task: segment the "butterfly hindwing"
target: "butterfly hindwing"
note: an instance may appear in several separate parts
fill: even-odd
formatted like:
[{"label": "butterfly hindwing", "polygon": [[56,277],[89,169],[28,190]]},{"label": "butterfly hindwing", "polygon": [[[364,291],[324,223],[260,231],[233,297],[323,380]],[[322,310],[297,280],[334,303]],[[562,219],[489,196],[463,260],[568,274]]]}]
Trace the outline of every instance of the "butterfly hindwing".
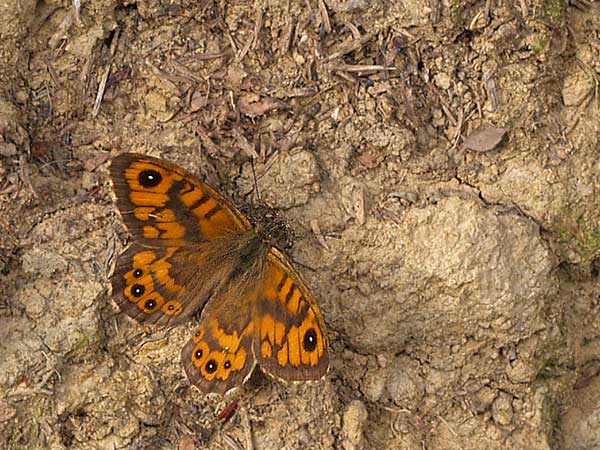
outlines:
[{"label": "butterfly hindwing", "polygon": [[181,295],[185,288],[177,282],[172,273],[173,267],[172,262],[179,249],[175,247],[167,247],[147,248],[134,243],[118,258],[115,272],[111,280],[113,288],[113,296],[120,309],[125,313],[136,320],[157,323],[177,322],[179,316],[189,316],[193,312],[185,310],[191,305],[185,305],[181,300]]},{"label": "butterfly hindwing", "polygon": [[254,325],[251,306],[253,299],[251,292],[247,290],[241,290],[241,285],[234,284],[228,292],[210,302],[202,313],[200,325],[193,336],[185,346],[182,352],[182,360],[184,368],[190,382],[205,392],[211,392],[224,394],[241,385],[251,374],[256,362],[252,348],[254,336]]}]

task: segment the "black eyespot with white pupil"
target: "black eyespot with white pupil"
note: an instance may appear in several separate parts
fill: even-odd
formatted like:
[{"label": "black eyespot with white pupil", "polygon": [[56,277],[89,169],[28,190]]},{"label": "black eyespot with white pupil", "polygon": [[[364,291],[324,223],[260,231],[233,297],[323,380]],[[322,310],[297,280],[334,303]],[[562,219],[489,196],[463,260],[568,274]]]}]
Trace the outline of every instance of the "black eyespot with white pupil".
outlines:
[{"label": "black eyespot with white pupil", "polygon": [[132,286],[131,291],[132,295],[136,297],[140,297],[144,294],[145,290],[145,288],[143,285],[139,284],[136,284]]},{"label": "black eyespot with white pupil", "polygon": [[312,352],[316,349],[317,345],[317,336],[316,332],[313,328],[309,328],[304,335],[303,342],[303,346],[304,350],[308,352]]},{"label": "black eyespot with white pupil", "polygon": [[224,365],[225,369],[229,369],[231,367],[231,363],[228,359],[227,361],[225,361]]},{"label": "black eyespot with white pupil", "polygon": [[139,268],[134,270],[133,275],[135,278],[139,278],[143,275],[143,271]]},{"label": "black eyespot with white pupil", "polygon": [[147,169],[139,172],[138,180],[140,185],[146,188],[152,188],[157,186],[161,183],[162,179],[162,175],[158,171],[151,169]]},{"label": "black eyespot with white pupil", "polygon": [[150,299],[145,302],[145,308],[148,309],[153,309],[156,305],[156,304],[155,300]]},{"label": "black eyespot with white pupil", "polygon": [[200,359],[202,357],[203,353],[202,349],[197,349],[195,353],[195,357],[196,359]]},{"label": "black eyespot with white pupil", "polygon": [[217,369],[217,362],[212,359],[208,361],[205,366],[206,372],[210,374],[215,372]]}]

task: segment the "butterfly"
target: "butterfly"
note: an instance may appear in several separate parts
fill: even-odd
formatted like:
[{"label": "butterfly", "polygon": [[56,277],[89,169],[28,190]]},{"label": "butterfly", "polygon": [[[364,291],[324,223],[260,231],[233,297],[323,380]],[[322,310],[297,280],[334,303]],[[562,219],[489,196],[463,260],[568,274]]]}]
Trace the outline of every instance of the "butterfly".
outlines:
[{"label": "butterfly", "polygon": [[256,365],[273,377],[287,381],[319,380],[327,372],[329,364],[329,344],[324,320],[315,300],[304,282],[285,256],[276,248],[268,244],[242,213],[226,198],[207,184],[179,167],[164,160],[138,154],[126,153],[115,157],[109,167],[118,210],[133,239],[132,244],[119,256],[111,282],[115,301],[122,312],[140,322],[171,326],[181,323],[200,314],[199,327],[183,348],[181,356],[184,369],[190,382],[205,392],[224,394],[242,385],[251,375]]}]

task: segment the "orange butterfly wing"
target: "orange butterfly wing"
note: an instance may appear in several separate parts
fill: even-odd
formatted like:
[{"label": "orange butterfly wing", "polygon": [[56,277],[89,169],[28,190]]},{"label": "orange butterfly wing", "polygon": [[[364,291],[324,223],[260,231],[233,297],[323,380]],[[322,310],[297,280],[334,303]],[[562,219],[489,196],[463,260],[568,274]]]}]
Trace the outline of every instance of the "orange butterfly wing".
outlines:
[{"label": "orange butterfly wing", "polygon": [[247,290],[253,287],[243,284],[234,284],[232,288],[213,302],[209,302],[202,313],[200,325],[195,334],[184,347],[181,355],[184,369],[191,383],[205,392],[211,392],[225,394],[231,390],[240,386],[251,374],[256,364],[256,360],[252,350],[255,333],[252,306],[255,296]]},{"label": "orange butterfly wing", "polygon": [[203,308],[199,329],[182,350],[183,365],[190,381],[204,391],[223,394],[240,385],[249,377],[257,363],[272,376],[290,381],[319,379],[326,373],[329,363],[329,349],[325,326],[317,304],[300,277],[277,249],[267,247],[242,214],[214,189],[178,167],[160,159],[134,154],[123,154],[114,159],[110,169],[119,210],[134,239],[133,244],[120,256],[112,280],[113,294],[122,311],[138,320],[171,324],[178,322]]},{"label": "orange butterfly wing", "polygon": [[273,247],[269,251],[262,282],[259,288],[255,309],[255,340],[254,349],[258,365],[267,373],[279,379],[294,381],[318,380],[324,376],[329,366],[329,346],[327,333],[323,318],[314,298],[299,275],[289,263],[282,253]]},{"label": "orange butterfly wing", "polygon": [[291,381],[319,380],[326,373],[329,365],[329,344],[323,319],[317,304],[300,277],[277,249],[272,248],[258,257],[258,262],[246,283],[234,283],[232,288],[215,302],[210,302],[202,313],[201,323],[195,335],[185,346],[182,353],[183,365],[190,382],[205,392],[215,392],[224,394],[239,386],[250,376],[255,365],[276,378]]},{"label": "orange butterfly wing", "polygon": [[192,315],[206,303],[225,275],[215,269],[215,262],[220,261],[221,243],[251,231],[251,226],[245,217],[222,196],[209,186],[182,169],[165,161],[147,156],[127,153],[114,157],[110,169],[117,206],[126,225],[134,240],[132,246],[118,258],[116,270],[111,280],[115,299],[121,310],[136,320],[163,323],[176,323]]}]

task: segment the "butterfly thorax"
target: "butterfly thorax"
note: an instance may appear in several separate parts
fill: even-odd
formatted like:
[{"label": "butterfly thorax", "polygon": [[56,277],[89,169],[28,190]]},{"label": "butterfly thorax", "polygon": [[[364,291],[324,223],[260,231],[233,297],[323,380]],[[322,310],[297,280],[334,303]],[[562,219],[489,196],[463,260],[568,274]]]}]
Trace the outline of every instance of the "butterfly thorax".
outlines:
[{"label": "butterfly thorax", "polygon": [[[231,285],[255,283],[261,278],[269,247],[253,228],[240,234],[208,243],[198,244],[198,248],[190,252],[189,278],[196,278],[195,272],[197,267],[203,267],[204,274],[202,278],[210,284],[214,284],[213,291],[219,283],[222,289],[229,289]],[[197,261],[200,257],[204,261]]]},{"label": "butterfly thorax", "polygon": [[279,210],[270,207],[264,204],[260,204],[243,208],[244,213],[248,215],[256,233],[265,244],[269,247],[274,247],[289,252],[293,247],[293,233],[288,223],[286,216]]},{"label": "butterfly thorax", "polygon": [[236,247],[239,263],[237,267],[237,271],[248,272],[254,272],[255,266],[262,261],[263,261],[268,251],[268,246],[263,239],[263,238],[256,230],[252,229],[240,236],[240,238],[233,241],[233,243]]}]

